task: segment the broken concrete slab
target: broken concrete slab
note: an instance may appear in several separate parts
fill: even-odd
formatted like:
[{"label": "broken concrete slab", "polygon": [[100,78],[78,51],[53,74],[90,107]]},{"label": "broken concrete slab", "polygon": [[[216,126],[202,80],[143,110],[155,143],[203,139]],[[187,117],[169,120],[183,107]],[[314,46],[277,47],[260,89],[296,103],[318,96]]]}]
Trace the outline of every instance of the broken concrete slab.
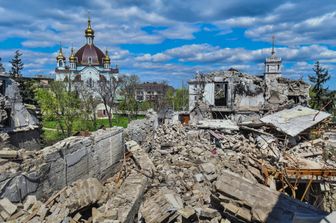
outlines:
[{"label": "broken concrete slab", "polygon": [[24,203],[23,209],[27,211],[32,208],[32,207],[36,202],[37,201],[36,196],[30,195],[28,195]]},{"label": "broken concrete slab", "polygon": [[16,209],[17,211],[17,206],[12,203],[9,199],[5,198],[4,198],[0,200],[0,208],[3,210],[10,216],[15,213]]},{"label": "broken concrete slab", "polygon": [[[111,222],[111,219],[115,219],[112,221],[123,223],[133,222],[135,217],[138,212],[141,203],[146,189],[155,171],[155,167],[148,155],[135,141],[130,141],[126,143],[128,151],[132,154],[132,159],[135,164],[134,167],[123,181],[120,187],[115,186],[113,195],[100,207],[94,211],[93,218],[93,222]],[[119,182],[123,179],[117,178],[115,179]]]},{"label": "broken concrete slab", "polygon": [[184,208],[183,208],[179,210],[178,211],[178,212],[181,216],[187,220],[191,221],[195,221],[197,218],[196,213],[194,209],[190,207],[186,207]]},{"label": "broken concrete slab", "polygon": [[216,129],[232,131],[238,131],[239,129],[239,128],[235,123],[230,120],[220,119],[205,119],[198,121],[198,122],[196,126],[199,128],[210,129]]},{"label": "broken concrete slab", "polygon": [[[183,208],[183,204],[181,198],[176,194],[172,192],[165,192],[160,190],[158,193],[151,197],[146,200],[140,210],[141,213],[146,223],[153,223],[170,222],[172,221],[168,221],[168,219],[173,220],[177,218],[179,214],[177,211],[182,209]],[[190,214],[185,213],[185,215],[189,215]]]},{"label": "broken concrete slab", "polygon": [[336,222],[336,211],[334,211],[328,215],[319,222],[320,223],[329,223]]},{"label": "broken concrete slab", "polygon": [[216,173],[216,166],[214,164],[210,163],[204,163],[200,165],[200,169],[206,174],[212,174]]},{"label": "broken concrete slab", "polygon": [[329,113],[323,112],[299,105],[291,109],[287,109],[265,116],[260,119],[263,123],[270,124],[277,128],[281,131],[293,137],[294,137],[307,129],[312,127],[318,123],[331,116]]},{"label": "broken concrete slab", "polygon": [[121,128],[116,127],[109,129],[96,131],[88,137],[71,137],[63,140],[53,145],[31,154],[24,159],[21,163],[13,162],[9,160],[0,167],[1,174],[0,179],[0,186],[2,189],[0,192],[0,198],[6,197],[13,202],[19,202],[25,199],[26,195],[34,195],[39,199],[46,196],[50,196],[53,192],[59,190],[77,180],[92,177],[100,179],[105,179],[112,176],[119,168],[119,160],[123,157],[124,151],[124,144],[122,136],[123,132]]},{"label": "broken concrete slab", "polygon": [[222,207],[225,211],[221,214],[232,213],[226,216],[230,219],[231,215],[235,215],[236,220],[266,222],[297,222],[300,218],[309,219],[322,219],[326,216],[325,212],[318,210],[312,206],[305,204],[280,193],[260,184],[252,182],[239,176],[239,175],[227,171],[223,171],[222,174],[215,183],[216,194],[213,194],[213,202],[215,206]]}]

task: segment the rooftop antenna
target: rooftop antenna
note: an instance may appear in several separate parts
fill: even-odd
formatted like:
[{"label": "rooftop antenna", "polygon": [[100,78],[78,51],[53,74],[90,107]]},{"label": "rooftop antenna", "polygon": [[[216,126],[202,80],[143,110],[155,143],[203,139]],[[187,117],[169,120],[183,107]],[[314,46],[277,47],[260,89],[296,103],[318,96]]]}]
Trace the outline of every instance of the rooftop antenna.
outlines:
[{"label": "rooftop antenna", "polygon": [[275,37],[276,36],[272,35],[272,50],[271,54],[274,55],[275,53],[274,47],[275,43]]}]

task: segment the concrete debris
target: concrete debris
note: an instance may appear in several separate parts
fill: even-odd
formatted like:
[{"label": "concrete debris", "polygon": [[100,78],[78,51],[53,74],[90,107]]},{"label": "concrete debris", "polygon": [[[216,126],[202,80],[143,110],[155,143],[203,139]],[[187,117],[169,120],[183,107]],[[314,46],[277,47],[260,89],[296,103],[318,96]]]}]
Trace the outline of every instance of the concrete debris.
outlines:
[{"label": "concrete debris", "polygon": [[224,172],[215,183],[215,188],[216,192],[212,197],[214,205],[220,207],[232,217],[231,219],[238,221],[241,220],[249,222],[292,222],[307,219],[321,219],[325,216],[325,212],[316,209],[310,206],[286,196],[263,185],[254,183],[231,172]]},{"label": "concrete debris", "polygon": [[321,220],[319,223],[327,223],[336,222],[336,213],[335,211],[333,212]]},{"label": "concrete debris", "polygon": [[[0,154],[13,157],[10,159],[6,159],[0,166],[0,170],[1,174],[0,179],[0,198],[6,197],[13,202],[20,202],[25,199],[27,195],[34,195],[39,199],[50,196],[54,191],[59,190],[77,180],[92,177],[100,180],[109,178],[116,172],[121,158],[123,157],[124,149],[122,134],[122,128],[115,128],[97,131],[88,137],[71,137],[38,151],[33,151],[21,150],[16,153],[8,150],[1,150]],[[18,153],[21,158],[17,159]]]},{"label": "concrete debris", "polygon": [[126,141],[131,140],[135,141],[141,145],[146,139],[147,136],[152,135],[155,129],[157,128],[158,124],[158,115],[153,110],[149,110],[146,115],[146,119],[140,120],[135,120],[130,123],[124,133],[125,135]]},{"label": "concrete debris", "polygon": [[[182,222],[188,223],[273,222],[319,222],[323,219],[333,219],[334,215],[328,213],[336,210],[336,160],[332,142],[322,138],[307,140],[299,137],[294,146],[290,146],[288,140],[271,127],[262,125],[257,127],[239,125],[239,129],[228,131],[224,128],[209,127],[205,128],[196,126],[169,123],[157,125],[154,112],[149,117],[129,125],[122,136],[129,140],[124,143],[121,137],[122,129],[102,130],[87,137],[74,137],[61,142],[40,152],[19,151],[23,160],[0,160],[1,178],[0,221],[13,222],[62,222],[165,223]],[[38,187],[34,190],[15,189],[27,177],[31,185],[23,183],[28,188]],[[141,138],[135,133],[141,128]],[[25,196],[19,196],[17,191],[24,192]],[[329,130],[328,137],[334,139]]]},{"label": "concrete debris", "polygon": [[20,153],[21,152],[19,152],[15,150],[10,150],[2,149],[4,150],[0,150],[0,158],[6,159],[10,159],[17,160],[22,159],[22,157]]},{"label": "concrete debris", "polygon": [[[176,218],[180,215],[178,211],[183,209],[183,202],[179,195],[171,191],[160,191],[156,194],[145,200],[143,205],[140,210],[141,213],[146,223],[167,222],[174,222]],[[184,214],[190,217],[193,214],[188,214]]]},{"label": "concrete debris", "polygon": [[[6,198],[4,198],[0,200],[0,208],[2,209],[1,213],[0,213],[2,217],[7,216],[7,215],[10,216],[14,213],[15,213],[15,212],[17,208],[17,206],[15,205]],[[5,219],[6,221],[6,218]]]},{"label": "concrete debris", "polygon": [[199,128],[214,129],[218,129],[230,131],[238,131],[239,129],[239,127],[234,123],[230,120],[216,119],[202,119],[204,120],[200,120],[197,124],[198,129]]},{"label": "concrete debris", "polygon": [[[7,144],[17,149],[23,149],[36,150],[40,149],[40,121],[38,117],[39,109],[31,109],[27,108],[25,102],[22,97],[20,93],[19,83],[10,77],[5,75],[0,75],[0,129],[1,133],[9,134],[4,138],[7,138]],[[0,135],[0,145],[3,141],[4,135]]]},{"label": "concrete debris", "polygon": [[283,132],[293,137],[297,136],[299,134],[309,128],[310,128],[318,123],[331,116],[329,113],[324,112],[312,109],[305,107],[299,105],[291,109],[286,109],[275,113],[270,115],[265,116],[259,120],[265,123],[271,124]]}]

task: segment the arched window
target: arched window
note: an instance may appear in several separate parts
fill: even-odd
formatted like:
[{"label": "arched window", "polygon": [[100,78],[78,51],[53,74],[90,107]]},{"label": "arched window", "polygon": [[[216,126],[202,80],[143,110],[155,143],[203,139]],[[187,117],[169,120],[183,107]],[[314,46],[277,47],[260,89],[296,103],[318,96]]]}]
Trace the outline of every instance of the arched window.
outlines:
[{"label": "arched window", "polygon": [[88,57],[88,64],[92,64],[92,57]]},{"label": "arched window", "polygon": [[63,67],[63,61],[61,60],[59,60],[59,67]]}]

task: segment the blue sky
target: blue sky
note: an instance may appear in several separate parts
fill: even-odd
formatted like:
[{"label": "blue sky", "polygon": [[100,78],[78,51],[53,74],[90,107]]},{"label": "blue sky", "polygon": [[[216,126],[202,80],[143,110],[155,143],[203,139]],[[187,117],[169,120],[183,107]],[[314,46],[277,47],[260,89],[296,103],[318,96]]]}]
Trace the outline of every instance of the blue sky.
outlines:
[{"label": "blue sky", "polygon": [[0,0],[0,56],[8,71],[10,67],[8,62],[17,48],[23,51],[24,75],[52,74],[56,63],[55,58],[61,41],[68,58],[71,46],[78,50],[85,42],[84,33],[87,23],[88,9],[91,15],[92,26],[95,31],[95,44],[102,49],[109,49],[113,65],[118,64],[121,73],[139,75],[142,81],[167,81],[174,86],[179,86],[194,76],[195,72],[204,72],[233,67],[250,74],[263,74],[263,60],[270,54],[272,34],[276,36],[276,52],[283,60],[283,75],[292,79],[302,78],[307,79],[307,75],[312,74],[313,63],[318,60],[328,69],[332,77],[328,84],[330,88],[336,89],[336,46],[336,2],[332,0],[298,0],[294,1],[244,0],[212,0],[202,1],[191,0],[187,1],[173,0],[89,0],[61,0],[57,1],[35,0],[18,0],[10,1]]}]

